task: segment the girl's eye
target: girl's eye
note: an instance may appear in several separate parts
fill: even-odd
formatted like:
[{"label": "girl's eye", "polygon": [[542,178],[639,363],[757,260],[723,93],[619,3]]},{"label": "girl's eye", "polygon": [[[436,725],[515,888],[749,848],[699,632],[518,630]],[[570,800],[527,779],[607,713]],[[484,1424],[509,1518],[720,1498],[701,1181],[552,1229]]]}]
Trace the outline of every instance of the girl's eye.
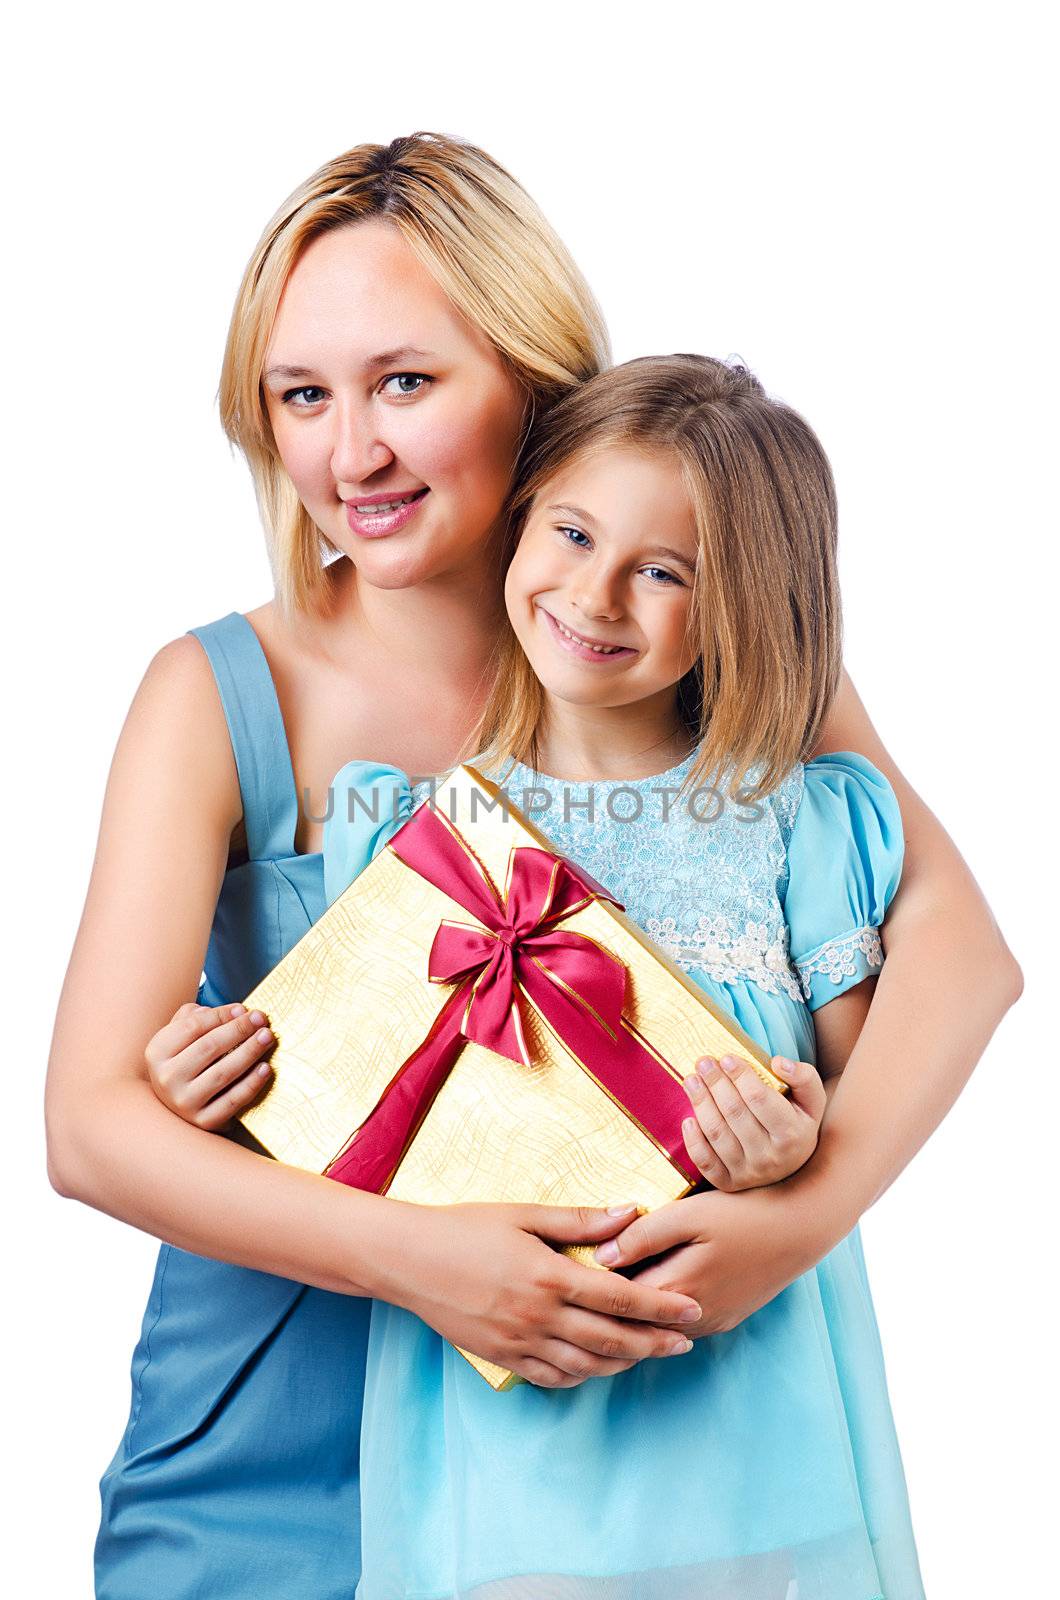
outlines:
[{"label": "girl's eye", "polygon": [[680,579],[666,569],[656,566],[651,566],[640,570],[653,575],[652,582],[660,581],[665,585],[677,584],[679,586],[684,586]]},{"label": "girl's eye", "polygon": [[561,526],[557,529],[564,537],[565,541],[574,544],[580,548],[585,548],[590,542],[588,536],[580,529],[570,526]]},{"label": "girl's eye", "polygon": [[388,390],[392,397],[401,397],[414,395],[420,392],[422,387],[430,384],[434,380],[427,375],[415,373],[398,373],[385,378],[381,385],[381,390],[387,393],[389,385],[396,384],[397,388]]},{"label": "girl's eye", "polygon": [[[324,390],[317,386],[305,386],[301,388],[285,391],[282,397],[284,404],[291,405],[296,409],[301,409],[319,404],[324,394]],[[296,397],[303,397],[300,403],[296,403]]]}]

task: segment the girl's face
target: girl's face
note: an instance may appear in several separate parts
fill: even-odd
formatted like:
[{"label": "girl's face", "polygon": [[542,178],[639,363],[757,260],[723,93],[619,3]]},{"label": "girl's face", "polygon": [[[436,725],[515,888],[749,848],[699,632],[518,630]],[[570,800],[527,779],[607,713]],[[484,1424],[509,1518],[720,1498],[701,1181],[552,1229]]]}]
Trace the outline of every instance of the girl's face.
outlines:
[{"label": "girl's face", "polygon": [[336,547],[346,553],[365,580],[378,587],[399,588],[494,564],[492,541],[518,447],[526,396],[490,341],[464,319],[391,224],[373,220],[329,231],[312,242],[294,268],[284,289],[263,369],[266,404],[280,458],[310,516]]},{"label": "girl's face", "polygon": [[660,706],[672,701],[677,683],[694,664],[697,652],[686,635],[699,545],[693,514],[674,458],[617,444],[570,463],[542,488],[531,507],[505,581],[505,599],[511,623],[537,677],[551,696],[568,703],[612,708],[658,698]]}]

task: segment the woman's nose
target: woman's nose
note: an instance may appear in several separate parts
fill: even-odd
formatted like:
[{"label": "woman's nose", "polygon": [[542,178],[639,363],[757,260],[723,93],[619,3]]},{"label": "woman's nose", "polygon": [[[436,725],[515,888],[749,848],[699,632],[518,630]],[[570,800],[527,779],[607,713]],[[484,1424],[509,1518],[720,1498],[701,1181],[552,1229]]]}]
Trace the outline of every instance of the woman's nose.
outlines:
[{"label": "woman's nose", "polygon": [[361,415],[337,412],[331,460],[331,470],[336,482],[356,486],[365,482],[394,459],[394,453],[381,437],[375,424],[377,420],[371,412]]}]

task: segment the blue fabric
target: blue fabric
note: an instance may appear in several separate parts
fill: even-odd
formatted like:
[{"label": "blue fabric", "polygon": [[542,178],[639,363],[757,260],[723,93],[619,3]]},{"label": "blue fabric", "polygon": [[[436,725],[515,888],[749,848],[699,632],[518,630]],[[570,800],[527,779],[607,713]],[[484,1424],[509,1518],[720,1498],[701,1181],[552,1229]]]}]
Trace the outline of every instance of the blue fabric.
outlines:
[{"label": "blue fabric", "polygon": [[[96,1546],[96,1592],[100,1600],[301,1600],[352,1600],[359,1572],[359,1437],[370,1303],[161,1246],[134,1362],[128,1425],[100,1484],[102,1515]],[[294,852],[297,799],[283,723],[268,665],[253,628],[241,613],[192,630],[210,659],[231,736],[240,783],[250,858],[224,875],[197,999],[211,1005],[241,1000],[326,909],[322,856]]]},{"label": "blue fabric", "polygon": [[[923,1591],[859,1231],[856,1227],[823,1261],[731,1332],[699,1340],[689,1355],[639,1363],[627,1372],[559,1391],[524,1385],[497,1395],[453,1348],[413,1314],[382,1302],[372,1302],[361,1441],[362,1573],[356,1600],[538,1600],[856,1600],[921,1600]],[[655,778],[622,784],[567,784],[516,765],[498,776],[517,806],[531,795],[539,827],[623,902],[628,912],[768,1051],[814,1060],[812,1009],[879,968],[883,950],[871,941],[900,880],[903,841],[897,804],[884,776],[860,756],[842,752],[801,765],[766,803],[701,820],[678,795],[691,761]],[[354,761],[335,777],[336,804],[324,836],[325,879],[331,900],[355,877],[422,796],[395,768]],[[792,952],[814,969],[803,978]],[[365,803],[347,808],[346,789]]]},{"label": "blue fabric", "polygon": [[[883,963],[878,931],[900,879],[904,850],[901,814],[895,794],[885,777],[865,758],[849,751],[841,756],[827,755],[813,761],[789,849],[789,873],[796,890],[785,899],[791,958],[803,982],[811,1012],[862,980]],[[816,885],[814,893],[798,892],[806,884]]]}]

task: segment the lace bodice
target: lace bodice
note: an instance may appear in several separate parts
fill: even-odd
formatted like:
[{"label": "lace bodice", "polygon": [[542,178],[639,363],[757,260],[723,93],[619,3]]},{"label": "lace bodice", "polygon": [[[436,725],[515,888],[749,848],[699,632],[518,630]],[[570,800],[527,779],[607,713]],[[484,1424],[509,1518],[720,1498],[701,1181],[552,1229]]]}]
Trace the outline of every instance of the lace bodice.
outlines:
[{"label": "lace bodice", "polygon": [[[840,752],[797,765],[773,794],[752,804],[737,804],[708,786],[681,791],[695,756],[668,771],[642,780],[578,782],[545,776],[518,762],[490,774],[556,846],[615,894],[632,917],[688,975],[708,983],[754,986],[753,992],[816,1008],[881,967],[884,953],[878,931],[900,878],[904,847],[899,807],[887,779],[858,753]],[[381,820],[368,823],[361,808],[344,808],[341,794],[333,818],[325,824],[324,867],[329,904],[431,791],[431,782],[410,786],[406,776],[387,764],[349,762],[333,780],[339,790],[382,790]]]},{"label": "lace bodice", "polygon": [[615,894],[631,916],[673,960],[689,973],[700,971],[721,982],[743,979],[772,994],[783,993],[800,1002],[806,994],[798,969],[791,963],[782,899],[787,880],[787,848],[802,793],[803,767],[798,766],[774,794],[752,806],[735,805],[710,788],[678,792],[691,766],[692,756],[670,771],[641,780],[577,782],[542,775],[522,764],[510,765],[499,778],[513,803],[534,819],[551,840]]}]

